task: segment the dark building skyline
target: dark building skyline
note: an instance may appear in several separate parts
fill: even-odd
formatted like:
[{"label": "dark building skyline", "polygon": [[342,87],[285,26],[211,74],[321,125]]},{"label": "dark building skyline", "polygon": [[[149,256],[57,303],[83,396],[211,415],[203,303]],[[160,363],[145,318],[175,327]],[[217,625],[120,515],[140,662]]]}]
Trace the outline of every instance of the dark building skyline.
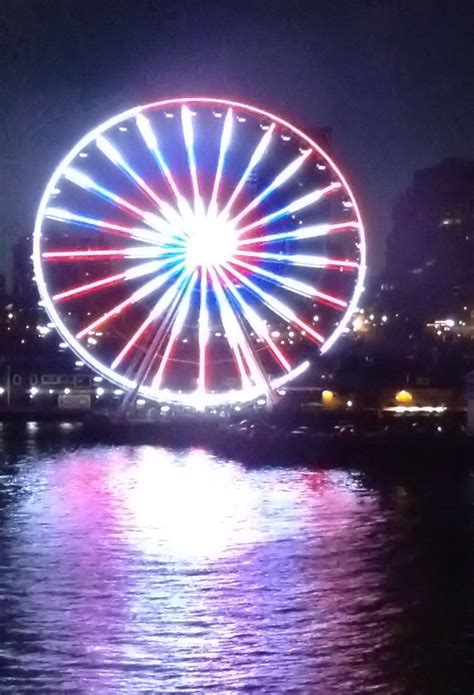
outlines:
[{"label": "dark building skyline", "polygon": [[393,214],[393,228],[387,239],[387,258],[384,283],[392,298],[395,308],[422,313],[455,311],[474,302],[474,161],[450,158],[434,166],[415,172],[412,184],[395,204]]},{"label": "dark building skyline", "polygon": [[17,240],[13,245],[11,255],[12,260],[11,277],[11,292],[15,302],[21,307],[31,309],[37,306],[39,300],[39,296],[36,284],[33,278],[34,274],[32,258],[32,233],[25,235]]}]

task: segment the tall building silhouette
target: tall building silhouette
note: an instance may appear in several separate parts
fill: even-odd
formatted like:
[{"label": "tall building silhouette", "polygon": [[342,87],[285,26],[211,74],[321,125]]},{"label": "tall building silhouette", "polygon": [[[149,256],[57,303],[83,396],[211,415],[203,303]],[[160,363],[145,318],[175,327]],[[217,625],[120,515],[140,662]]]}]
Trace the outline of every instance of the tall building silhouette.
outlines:
[{"label": "tall building silhouette", "polygon": [[451,158],[435,166],[416,172],[413,183],[395,204],[393,215],[393,229],[387,240],[387,261],[385,287],[391,294],[396,307],[418,313],[455,311],[463,304],[474,304],[474,161]]}]

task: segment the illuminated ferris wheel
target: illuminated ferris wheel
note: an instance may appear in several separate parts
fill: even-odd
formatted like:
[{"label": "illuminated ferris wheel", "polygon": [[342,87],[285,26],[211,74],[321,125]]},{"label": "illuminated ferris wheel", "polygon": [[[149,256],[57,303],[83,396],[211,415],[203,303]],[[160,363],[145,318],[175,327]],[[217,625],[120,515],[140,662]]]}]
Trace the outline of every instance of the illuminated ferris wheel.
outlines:
[{"label": "illuminated ferris wheel", "polygon": [[316,350],[327,352],[344,330],[362,291],[365,268],[364,230],[355,198],[337,166],[316,142],[283,119],[251,106],[221,99],[182,98],[136,107],[109,120],[85,135],[58,166],[46,188],[37,214],[34,236],[35,274],[43,304],[63,338],[81,359],[102,376],[126,390],[153,400],[186,404],[196,408],[265,399],[306,370]]}]

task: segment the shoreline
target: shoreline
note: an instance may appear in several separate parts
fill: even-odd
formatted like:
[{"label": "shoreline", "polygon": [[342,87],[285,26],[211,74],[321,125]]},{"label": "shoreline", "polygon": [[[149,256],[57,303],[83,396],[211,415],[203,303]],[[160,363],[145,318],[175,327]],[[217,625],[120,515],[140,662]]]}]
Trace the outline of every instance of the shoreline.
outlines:
[{"label": "shoreline", "polygon": [[221,422],[203,419],[164,419],[158,422],[132,422],[114,421],[98,414],[90,418],[78,417],[71,413],[43,413],[43,419],[35,418],[32,413],[23,413],[22,417],[4,418],[0,413],[1,435],[7,450],[8,443],[33,437],[39,442],[51,445],[73,442],[82,445],[114,444],[118,446],[161,445],[178,449],[191,447],[208,449],[216,454],[237,459],[249,465],[294,465],[311,464],[323,467],[405,467],[425,469],[432,467],[456,470],[474,467],[474,438],[458,427],[447,427],[443,417],[392,420],[392,427],[380,425],[378,429],[364,429],[353,417],[353,423],[335,424],[315,420],[310,424],[299,424],[295,421],[280,422],[256,418],[241,422]]}]

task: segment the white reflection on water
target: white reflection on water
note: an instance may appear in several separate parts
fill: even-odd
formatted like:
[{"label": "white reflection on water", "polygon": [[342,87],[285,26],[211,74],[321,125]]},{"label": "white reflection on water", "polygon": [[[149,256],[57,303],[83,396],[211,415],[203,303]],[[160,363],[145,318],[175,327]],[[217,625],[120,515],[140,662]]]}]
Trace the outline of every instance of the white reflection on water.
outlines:
[{"label": "white reflection on water", "polygon": [[144,553],[178,561],[212,561],[231,553],[242,551],[259,542],[288,538],[298,533],[301,522],[301,502],[299,490],[293,486],[283,486],[277,482],[258,487],[241,467],[230,462],[224,463],[205,451],[195,449],[178,455],[151,447],[143,447],[138,450],[136,459],[132,466],[111,471],[107,482],[114,501],[115,512],[122,517],[120,522],[128,541]]}]

